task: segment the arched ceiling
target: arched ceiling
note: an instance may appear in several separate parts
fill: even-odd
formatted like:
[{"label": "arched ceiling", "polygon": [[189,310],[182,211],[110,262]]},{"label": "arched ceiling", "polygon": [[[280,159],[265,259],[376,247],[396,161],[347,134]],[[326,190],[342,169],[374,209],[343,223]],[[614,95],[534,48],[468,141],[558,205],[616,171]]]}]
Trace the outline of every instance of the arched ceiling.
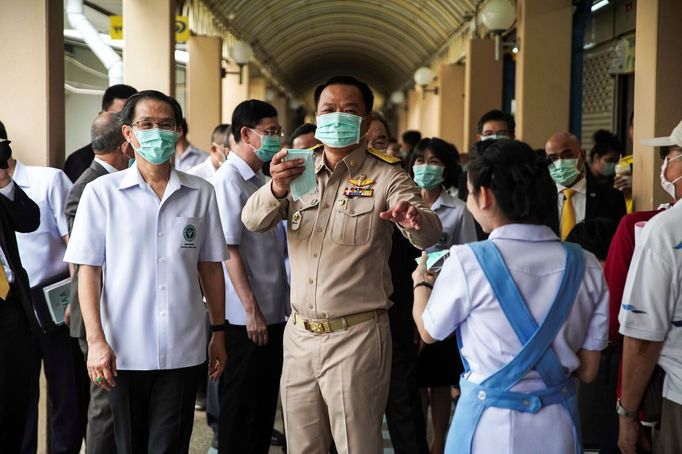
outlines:
[{"label": "arched ceiling", "polygon": [[479,0],[203,0],[216,17],[240,39],[250,43],[259,59],[272,70],[273,75],[297,94],[305,93],[314,85],[334,75],[344,74],[358,77],[386,95],[399,88],[412,77],[415,70],[442,48],[465,21],[473,16]]}]

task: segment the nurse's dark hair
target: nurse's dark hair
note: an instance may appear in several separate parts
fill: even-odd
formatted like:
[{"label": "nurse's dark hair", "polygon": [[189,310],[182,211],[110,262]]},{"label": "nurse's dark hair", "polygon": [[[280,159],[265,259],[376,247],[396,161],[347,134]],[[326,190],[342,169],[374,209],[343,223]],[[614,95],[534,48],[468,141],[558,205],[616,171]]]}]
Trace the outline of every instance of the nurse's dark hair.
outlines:
[{"label": "nurse's dark hair", "polygon": [[556,207],[557,201],[556,187],[549,174],[547,160],[541,158],[525,143],[516,140],[501,139],[476,143],[472,150],[468,168],[468,178],[472,188],[472,196],[477,197],[482,186],[490,189],[494,195],[498,206],[509,221],[517,223],[542,224],[546,214]]},{"label": "nurse's dark hair", "polygon": [[183,118],[182,114],[182,110],[178,102],[174,98],[156,90],[144,90],[134,94],[128,98],[120,114],[122,124],[127,125],[131,125],[135,117],[135,109],[137,104],[142,100],[149,99],[167,103],[172,109],[175,122],[178,127],[181,123]]},{"label": "nurse's dark hair", "polygon": [[578,244],[584,249],[592,253],[601,261],[605,261],[607,257],[609,248],[618,226],[616,222],[609,218],[603,217],[598,217],[586,220],[575,225],[566,238],[566,241]]},{"label": "nurse's dark hair", "polygon": [[367,84],[351,76],[336,76],[329,79],[315,88],[314,95],[315,109],[317,112],[322,91],[330,85],[348,85],[357,87],[361,93],[365,107],[364,115],[369,114],[373,109],[374,96],[372,91]]},{"label": "nurse's dark hair", "polygon": [[439,138],[434,137],[421,139],[416,145],[411,156],[408,171],[410,177],[414,178],[413,167],[417,158],[424,158],[425,152],[429,150],[444,164],[443,183],[444,188],[449,188],[453,186],[457,186],[461,172],[461,168],[457,162],[459,159],[459,153],[455,146]]},{"label": "nurse's dark hair", "polygon": [[254,129],[263,118],[277,117],[277,110],[269,103],[255,99],[252,99],[241,102],[234,110],[232,116],[232,133],[236,144],[241,142],[241,131],[242,127]]},{"label": "nurse's dark hair", "polygon": [[590,159],[592,160],[596,156],[600,158],[609,153],[614,152],[620,155],[622,150],[622,147],[617,137],[612,133],[604,129],[600,129],[595,131],[592,137],[593,142],[593,146],[590,152]]}]

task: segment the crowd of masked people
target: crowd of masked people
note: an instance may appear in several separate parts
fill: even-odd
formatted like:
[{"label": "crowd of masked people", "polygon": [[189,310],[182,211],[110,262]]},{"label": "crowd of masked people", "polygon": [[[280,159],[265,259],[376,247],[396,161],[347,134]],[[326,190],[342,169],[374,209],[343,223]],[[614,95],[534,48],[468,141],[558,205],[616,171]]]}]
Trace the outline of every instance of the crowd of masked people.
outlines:
[{"label": "crowd of masked people", "polygon": [[[108,88],[90,128],[91,143],[69,155],[63,169],[26,165],[12,156],[11,133],[0,122],[0,260],[0,452],[37,453],[41,366],[48,384],[48,453],[96,453],[188,452],[195,410],[205,411],[214,449],[226,453],[267,453],[272,443],[294,453],[380,452],[384,417],[395,453],[570,453],[590,449],[605,453],[679,453],[682,445],[682,332],[680,207],[675,204],[682,192],[682,122],[668,136],[643,141],[660,159],[660,182],[671,200],[654,211],[632,210],[632,157],[615,135],[602,129],[593,133],[591,147],[569,132],[556,131],[539,150],[516,139],[514,117],[496,109],[481,116],[472,146],[464,154],[446,140],[410,130],[396,138],[382,115],[373,110],[373,93],[361,80],[336,76],[315,89],[315,121],[284,132],[273,105],[249,99],[236,106],[230,124],[216,125],[206,152],[189,143],[189,127],[176,100],[160,92],[117,85]],[[62,321],[51,315],[44,288],[71,279]],[[273,429],[280,400],[286,433]]]}]

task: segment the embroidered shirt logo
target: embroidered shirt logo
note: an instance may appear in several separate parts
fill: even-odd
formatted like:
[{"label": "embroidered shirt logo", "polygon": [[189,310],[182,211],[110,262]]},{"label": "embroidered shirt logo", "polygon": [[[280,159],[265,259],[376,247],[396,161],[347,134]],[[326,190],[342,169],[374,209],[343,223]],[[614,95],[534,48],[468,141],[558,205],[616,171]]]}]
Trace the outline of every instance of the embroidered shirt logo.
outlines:
[{"label": "embroidered shirt logo", "polygon": [[630,304],[622,304],[622,309],[626,311],[629,311],[636,314],[646,314],[647,312],[636,308],[636,307]]},{"label": "embroidered shirt logo", "polygon": [[184,227],[183,232],[183,240],[182,248],[196,248],[195,242],[197,233],[195,226],[191,224],[189,224]]}]

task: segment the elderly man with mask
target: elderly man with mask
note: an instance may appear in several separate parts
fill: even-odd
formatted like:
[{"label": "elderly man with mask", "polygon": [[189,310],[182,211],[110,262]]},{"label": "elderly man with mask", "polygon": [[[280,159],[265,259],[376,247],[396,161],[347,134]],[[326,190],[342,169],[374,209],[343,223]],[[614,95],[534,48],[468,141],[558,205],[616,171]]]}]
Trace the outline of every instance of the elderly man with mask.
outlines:
[{"label": "elderly man with mask", "polygon": [[[437,243],[441,230],[439,219],[422,200],[416,187],[394,158],[367,147],[365,136],[371,121],[373,94],[366,84],[351,77],[333,77],[315,89],[317,124],[316,137],[324,144],[306,168],[303,159],[287,159],[287,150],[275,154],[271,167],[272,181],[255,192],[247,202],[242,213],[242,222],[252,231],[264,231],[275,227],[279,221],[286,219],[292,273],[291,314],[284,333],[284,363],[281,386],[288,450],[292,453],[326,453],[333,437],[339,452],[373,453],[383,450],[381,426],[389,386],[391,362],[391,341],[387,311],[390,306],[391,278],[387,263],[391,248],[390,236],[396,227],[416,246],[423,249]],[[294,194],[292,183],[304,170],[313,174],[314,182],[311,192]]]},{"label": "elderly man with mask", "polygon": [[591,176],[591,172],[586,172],[586,155],[576,135],[564,132],[553,134],[548,140],[545,147],[546,155],[551,162],[549,166],[550,175],[556,184],[558,195],[559,222],[561,238],[565,239],[576,223],[597,217],[607,217],[618,223],[626,213],[624,195],[616,189],[602,185]]},{"label": "elderly man with mask", "polygon": [[224,341],[224,281],[221,263],[227,256],[214,190],[209,183],[198,177],[176,171],[169,162],[174,153],[182,112],[176,100],[157,91],[147,90],[130,97],[122,111],[123,134],[135,151],[136,161],[129,169],[100,177],[86,186],[80,202],[64,261],[79,265],[79,297],[88,345],[88,373],[92,381],[109,392],[117,452],[186,452],[189,448],[200,366],[206,358],[205,308],[201,302],[202,290],[207,302],[213,335],[208,350],[210,375],[216,380],[222,372],[226,357]]}]

